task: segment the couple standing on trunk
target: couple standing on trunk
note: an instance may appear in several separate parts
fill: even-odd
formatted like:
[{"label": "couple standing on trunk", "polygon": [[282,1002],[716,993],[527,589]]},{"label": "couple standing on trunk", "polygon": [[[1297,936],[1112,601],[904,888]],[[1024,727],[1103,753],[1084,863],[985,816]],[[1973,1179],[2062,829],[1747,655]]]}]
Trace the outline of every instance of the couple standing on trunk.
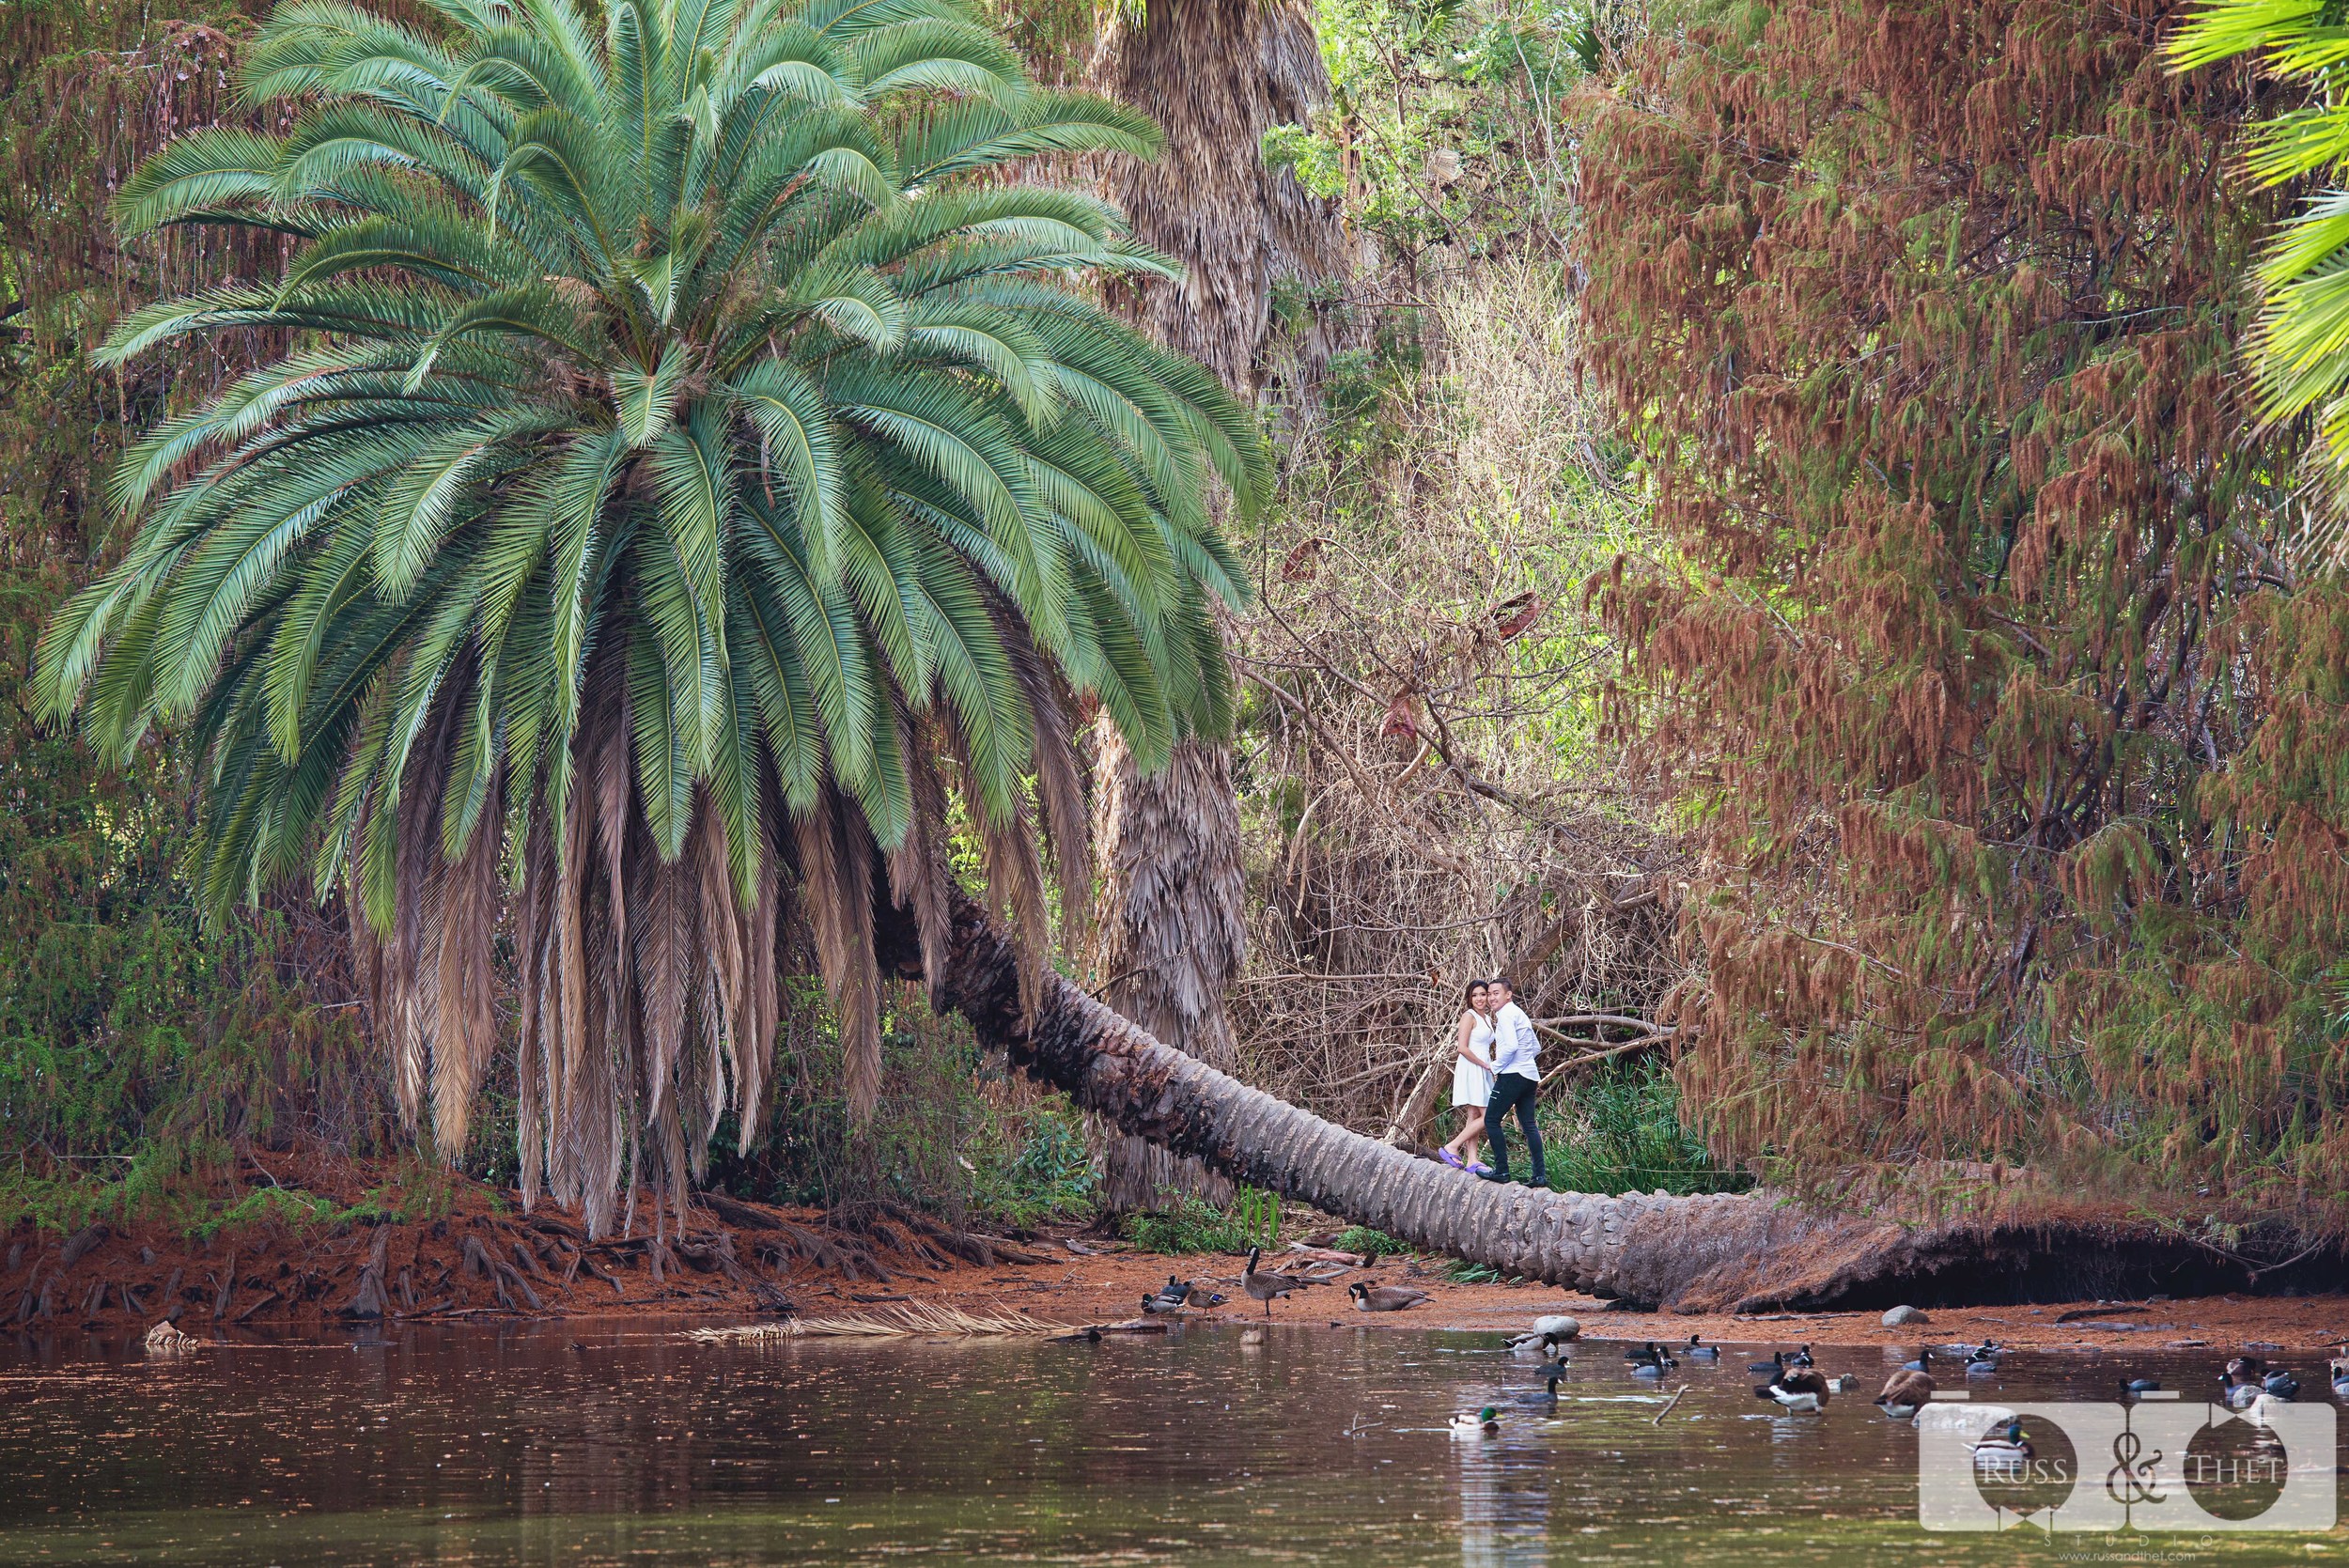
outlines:
[{"label": "couple standing on trunk", "polygon": [[[1464,1007],[1455,1026],[1455,1062],[1453,1104],[1467,1112],[1459,1134],[1438,1153],[1443,1162],[1499,1184],[1511,1181],[1503,1120],[1514,1110],[1528,1145],[1532,1186],[1546,1186],[1544,1149],[1535,1116],[1535,1093],[1540,1080],[1538,1035],[1526,1012],[1514,1001],[1512,985],[1505,976],[1471,982],[1465,989]],[[1489,1135],[1494,1163],[1489,1168],[1475,1158],[1476,1144]]]}]

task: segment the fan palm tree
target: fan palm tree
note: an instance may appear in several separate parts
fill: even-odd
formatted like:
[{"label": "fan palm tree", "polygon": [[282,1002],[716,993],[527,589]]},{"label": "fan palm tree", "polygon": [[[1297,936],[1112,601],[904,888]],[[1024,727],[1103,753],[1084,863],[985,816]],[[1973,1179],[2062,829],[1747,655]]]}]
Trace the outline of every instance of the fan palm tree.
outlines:
[{"label": "fan palm tree", "polygon": [[1267,482],[1253,425],[1209,375],[1101,312],[1078,277],[1168,272],[1099,199],[1008,177],[1035,154],[1151,150],[1154,128],[1102,100],[1040,90],[956,0],[429,0],[422,31],[334,0],[297,0],[265,23],[241,69],[246,100],[284,105],[283,135],[217,128],[172,144],[140,168],[117,203],[129,234],[185,224],[246,225],[288,237],[283,274],[147,305],[117,326],[102,363],[227,339],[274,354],[208,402],[163,420],[125,456],[110,499],[140,523],[126,556],[57,616],[39,650],[42,702],[119,760],[160,726],[184,726],[199,781],[201,886],[215,908],[301,878],[347,896],[405,1110],[458,1152],[496,1029],[494,935],[512,909],[524,1192],[579,1204],[599,1233],[643,1172],[679,1204],[727,1108],[754,1138],[789,955],[811,944],[842,1026],[850,1107],[869,1110],[880,1083],[875,921],[903,920],[935,985],[957,907],[948,836],[966,831],[993,902],[1019,935],[1021,993],[1044,986],[1047,838],[1072,912],[1086,904],[1085,800],[1069,735],[1077,693],[1096,698],[1143,768],[1227,723],[1231,692],[1209,607],[1243,590],[1204,500],[1218,480],[1247,509]]}]

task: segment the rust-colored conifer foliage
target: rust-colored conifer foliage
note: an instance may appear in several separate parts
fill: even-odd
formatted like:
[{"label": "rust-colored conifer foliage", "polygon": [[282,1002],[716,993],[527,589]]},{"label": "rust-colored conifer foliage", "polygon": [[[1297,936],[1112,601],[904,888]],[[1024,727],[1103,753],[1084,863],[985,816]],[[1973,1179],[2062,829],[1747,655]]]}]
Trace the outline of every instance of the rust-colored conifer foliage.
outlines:
[{"label": "rust-colored conifer foliage", "polygon": [[2348,600],[2336,585],[2296,582],[2277,553],[2291,456],[2252,439],[2232,352],[2252,301],[2242,272],[2272,211],[2228,171],[2251,90],[2240,74],[2169,75],[2155,48],[2178,8],[2152,0],[1788,0],[1748,33],[1721,27],[1656,43],[1595,105],[1586,152],[1592,363],[1650,458],[1668,562],[1622,564],[1593,590],[1627,649],[1610,720],[1666,769],[1705,838],[1706,868],[1689,904],[1708,961],[1678,1064],[1691,1105],[1724,1147],[1814,1187],[1953,1190],[2025,1163],[2035,1176],[2124,1189],[2154,1169],[2185,1206],[2349,1227],[2349,1151],[2334,962],[2349,931]]}]

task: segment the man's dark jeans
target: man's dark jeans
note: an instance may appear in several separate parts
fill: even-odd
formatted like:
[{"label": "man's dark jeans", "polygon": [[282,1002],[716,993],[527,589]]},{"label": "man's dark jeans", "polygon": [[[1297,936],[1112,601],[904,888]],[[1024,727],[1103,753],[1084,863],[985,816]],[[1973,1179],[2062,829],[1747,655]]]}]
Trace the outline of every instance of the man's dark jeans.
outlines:
[{"label": "man's dark jeans", "polygon": [[1490,1141],[1495,1179],[1509,1180],[1509,1159],[1503,1119],[1513,1108],[1528,1145],[1532,1186],[1546,1186],[1545,1151],[1535,1117],[1536,1080],[1516,1073],[1497,1074],[1486,1112],[1486,1135]]}]

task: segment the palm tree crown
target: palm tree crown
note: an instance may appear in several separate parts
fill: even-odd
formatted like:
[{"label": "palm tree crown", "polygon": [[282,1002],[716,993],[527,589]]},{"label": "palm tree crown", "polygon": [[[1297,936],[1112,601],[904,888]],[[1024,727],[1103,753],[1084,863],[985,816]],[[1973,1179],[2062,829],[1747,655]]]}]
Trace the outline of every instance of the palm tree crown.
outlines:
[{"label": "palm tree crown", "polygon": [[125,318],[101,353],[115,363],[190,338],[241,332],[283,349],[203,405],[163,421],[125,457],[112,500],[142,521],[126,557],[58,615],[40,651],[43,701],[119,758],[158,724],[186,724],[200,770],[204,892],[218,906],[290,877],[347,890],[409,1113],[429,1094],[436,1140],[455,1153],[494,1035],[492,937],[510,908],[519,988],[524,1188],[583,1203],[599,1231],[640,1164],[677,1201],[728,1104],[752,1137],[791,955],[812,949],[841,1019],[852,1107],[878,1094],[876,892],[909,913],[934,973],[946,931],[947,835],[957,813],[1039,964],[1046,904],[1036,814],[1082,908],[1084,807],[1069,734],[1077,693],[1098,699],[1145,765],[1228,722],[1229,688],[1210,609],[1243,587],[1203,499],[1218,477],[1246,508],[1266,484],[1253,427],[1207,374],[1105,316],[1076,287],[1081,272],[1164,271],[1097,199],[1005,174],[1035,154],[1151,149],[1153,128],[1108,102],[1039,89],[955,0],[428,0],[436,25],[419,32],[333,0],[300,0],[263,26],[242,72],[247,99],[292,106],[286,135],[220,128],[178,141],[141,167],[117,203],[127,231],[187,223],[255,225],[292,237],[284,275],[154,303]]}]

